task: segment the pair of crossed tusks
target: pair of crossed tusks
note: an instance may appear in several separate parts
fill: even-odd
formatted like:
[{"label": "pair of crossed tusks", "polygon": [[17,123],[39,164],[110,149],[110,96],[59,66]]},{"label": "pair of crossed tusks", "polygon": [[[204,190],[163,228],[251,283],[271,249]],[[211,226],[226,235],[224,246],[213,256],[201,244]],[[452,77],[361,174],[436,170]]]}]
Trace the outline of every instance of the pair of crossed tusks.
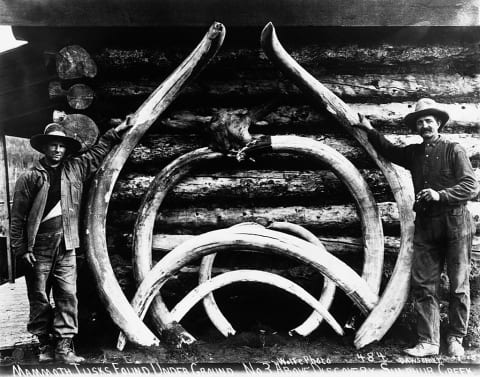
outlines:
[{"label": "pair of crossed tusks", "polygon": [[[354,196],[361,215],[366,254],[362,279],[346,265],[326,252],[321,244],[313,243],[280,232],[250,227],[247,232],[240,227],[211,232],[194,238],[177,247],[151,269],[151,252],[153,221],[167,190],[187,173],[197,160],[219,159],[221,155],[204,148],[183,156],[165,168],[152,183],[157,188],[149,190],[144,199],[135,228],[135,252],[134,265],[136,278],[141,283],[131,304],[126,299],[114,275],[108,255],[105,232],[105,224],[109,200],[120,171],[134,147],[156,118],[165,110],[188,80],[205,66],[221,46],[225,33],[223,25],[214,23],[198,46],[176,70],[155,90],[130,119],[133,126],[124,137],[122,143],[111,151],[96,174],[88,198],[85,236],[87,257],[95,277],[101,298],[113,320],[123,333],[116,347],[122,348],[125,343],[124,335],[131,342],[145,346],[159,345],[159,340],[142,321],[148,307],[153,300],[154,325],[162,331],[174,320],[180,318],[185,309],[180,309],[169,312],[158,293],[163,283],[191,259],[221,251],[235,249],[283,253],[309,264],[331,279],[346,292],[365,314],[370,313],[356,336],[355,345],[359,348],[381,338],[399,314],[408,295],[408,287],[413,222],[412,208],[413,190],[406,190],[400,175],[392,165],[378,156],[363,132],[350,126],[358,120],[345,104],[299,66],[283,49],[276,37],[272,24],[268,24],[262,32],[262,47],[267,54],[295,83],[335,116],[346,129],[361,143],[383,171],[392,189],[399,209],[402,235],[400,252],[394,272],[380,300],[378,295],[383,259],[383,239],[378,212],[371,193],[356,169],[341,155],[317,142],[305,138],[273,136],[270,145],[273,149],[302,153],[319,160],[328,162],[332,168],[345,182]],[[290,288],[309,304],[337,330],[336,323],[324,308],[323,302],[314,301],[290,282]],[[214,278],[201,284],[197,296],[239,277],[232,275],[221,283]],[[256,278],[270,283],[274,280],[269,276],[256,274]],[[191,342],[191,335],[185,332],[185,342]],[[284,286],[285,282],[275,279],[276,286]],[[319,324],[316,318],[307,330]],[[324,298],[327,308],[329,299]],[[209,275],[207,267],[205,276]]]}]

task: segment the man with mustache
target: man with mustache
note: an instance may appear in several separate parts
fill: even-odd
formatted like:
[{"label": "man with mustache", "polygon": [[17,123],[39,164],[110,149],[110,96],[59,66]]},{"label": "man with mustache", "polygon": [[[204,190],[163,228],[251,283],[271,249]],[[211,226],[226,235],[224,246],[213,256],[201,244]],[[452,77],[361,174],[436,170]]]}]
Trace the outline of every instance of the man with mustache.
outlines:
[{"label": "man with mustache", "polygon": [[[78,316],[76,290],[76,250],[80,245],[78,224],[84,182],[93,175],[110,149],[122,139],[120,133],[131,127],[126,121],[116,127],[106,132],[93,147],[81,155],[77,155],[82,146],[78,140],[68,135],[68,130],[59,123],[47,124],[43,134],[35,135],[30,139],[31,146],[45,156],[19,177],[16,183],[12,207],[10,232],[12,249],[17,257],[22,258],[27,267],[25,274],[30,310],[29,321],[27,325],[28,331],[37,336],[39,341],[39,362],[54,361],[77,363],[85,361],[82,357],[76,355],[73,349],[72,340],[78,331]],[[55,307],[50,306],[50,291],[52,291]]]},{"label": "man with mustache", "polygon": [[416,213],[414,241],[414,250],[411,275],[411,286],[417,318],[417,330],[418,342],[414,347],[403,350],[410,356],[421,357],[439,354],[440,342],[440,318],[439,291],[441,274],[446,263],[450,286],[450,295],[448,316],[449,322],[447,333],[448,355],[457,357],[464,356],[463,339],[467,332],[470,307],[470,290],[469,281],[472,238],[475,232],[475,225],[466,205],[467,201],[477,197],[479,186],[469,159],[464,148],[459,144],[448,140],[439,133],[449,119],[449,114],[431,99],[425,98],[418,101],[414,111],[404,118],[405,124],[423,138],[423,142],[402,147],[394,145],[373,128],[365,116],[360,116],[360,122],[357,126],[366,131],[369,139],[379,153],[391,161],[410,170],[415,190],[415,204],[413,209]]}]

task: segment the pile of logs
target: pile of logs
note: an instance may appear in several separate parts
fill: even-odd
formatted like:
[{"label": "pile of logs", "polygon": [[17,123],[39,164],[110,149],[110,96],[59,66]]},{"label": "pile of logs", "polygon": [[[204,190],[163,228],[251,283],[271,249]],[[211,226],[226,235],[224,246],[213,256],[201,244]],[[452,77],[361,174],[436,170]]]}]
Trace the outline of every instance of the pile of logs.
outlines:
[{"label": "pile of logs", "polygon": [[[402,121],[417,99],[428,96],[446,104],[451,120],[444,130],[447,137],[463,144],[476,170],[480,162],[478,89],[480,68],[477,63],[480,53],[477,39],[466,31],[461,43],[448,31],[409,38],[401,34],[388,34],[375,38],[360,31],[356,38],[325,40],[320,36],[288,40],[283,51],[271,25],[264,30],[262,47],[249,40],[226,44],[199,76],[191,79],[175,100],[173,93],[161,109],[138,108],[148,96],[170,96],[157,87],[188,53],[193,44],[138,47],[124,46],[85,46],[46,52],[47,62],[55,59],[58,78],[49,84],[49,96],[59,109],[89,115],[103,131],[132,113],[135,127],[94,181],[87,214],[87,253],[102,266],[110,265],[109,255],[116,273],[135,267],[131,260],[138,225],[139,207],[159,171],[185,154],[210,145],[209,126],[223,112],[252,116],[249,132],[254,136],[289,137],[300,136],[329,146],[351,161],[371,189],[385,237],[385,262],[375,294],[383,295],[392,276],[404,277],[395,286],[400,293],[407,289],[413,215],[407,186],[408,174],[390,166],[370,149],[363,135],[350,127],[360,113],[365,114],[375,127],[399,145],[417,141],[419,136],[409,135]],[[352,264],[356,274],[361,274],[365,243],[365,225],[358,201],[338,172],[333,173],[329,164],[298,153],[283,150],[254,154],[241,161],[226,157],[204,162],[173,184],[163,200],[162,208],[151,220],[151,245],[154,261],[204,232],[227,228],[242,222],[253,222],[266,226],[279,221],[286,221],[306,228],[316,236],[333,255]],[[469,340],[479,339],[478,259],[475,254],[471,278],[473,306]],[[272,256],[269,269],[285,275],[300,264],[283,265]],[[117,324],[126,332],[123,322],[137,323],[138,317],[128,309]],[[201,269],[193,260],[177,269],[186,276]],[[407,297],[389,297],[397,313],[388,320],[397,318]],[[384,308],[377,313],[372,298],[374,315],[362,325],[385,320]],[[480,205],[472,201],[470,207],[480,232]],[[124,291],[135,292],[134,276],[120,282]],[[357,347],[383,337],[383,331],[365,341],[357,332]],[[140,312],[146,309],[145,297],[138,299],[138,292],[132,304]],[[73,70],[65,61],[66,51],[73,62],[81,62],[83,69]],[[111,196],[105,225],[97,222],[106,212],[105,198]],[[176,294],[166,292],[166,297],[174,297],[167,304],[172,307],[179,299]],[[227,262],[214,270],[214,274],[234,264]],[[135,341],[143,336],[127,332],[127,337]],[[155,335],[145,332],[145,336],[155,343]],[[103,177],[110,179],[109,186],[102,186]],[[145,286],[145,292],[152,293],[154,288]],[[163,91],[169,84],[168,77],[163,84]],[[156,113],[147,120],[143,114]],[[82,58],[72,57],[75,50]],[[192,72],[183,72],[186,80]],[[312,270],[303,270],[304,278]],[[303,72],[297,63],[310,73]],[[110,283],[104,289],[113,289]]]}]

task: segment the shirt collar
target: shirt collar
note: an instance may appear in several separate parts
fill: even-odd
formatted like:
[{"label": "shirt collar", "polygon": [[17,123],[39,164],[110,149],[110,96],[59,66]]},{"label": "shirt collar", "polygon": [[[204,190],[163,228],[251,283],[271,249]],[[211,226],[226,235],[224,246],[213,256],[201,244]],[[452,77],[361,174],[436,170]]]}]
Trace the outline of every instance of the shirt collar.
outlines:
[{"label": "shirt collar", "polygon": [[427,146],[436,146],[439,142],[443,140],[443,139],[442,135],[438,135],[438,136],[435,140],[427,142],[424,141],[423,143]]}]

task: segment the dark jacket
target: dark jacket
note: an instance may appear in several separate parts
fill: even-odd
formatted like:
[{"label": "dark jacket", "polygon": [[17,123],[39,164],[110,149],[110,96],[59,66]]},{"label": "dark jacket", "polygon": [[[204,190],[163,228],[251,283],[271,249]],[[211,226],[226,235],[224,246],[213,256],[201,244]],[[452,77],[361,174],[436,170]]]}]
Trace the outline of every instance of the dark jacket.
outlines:
[{"label": "dark jacket", "polygon": [[385,137],[375,130],[370,130],[368,134],[369,139],[376,149],[387,159],[411,171],[415,194],[428,187],[440,193],[440,203],[429,203],[429,208],[424,208],[434,214],[450,207],[464,204],[478,195],[479,185],[468,157],[464,148],[458,143],[452,142],[441,136],[433,142],[427,143],[413,144],[406,146],[397,146],[388,141]]},{"label": "dark jacket", "polygon": [[[64,236],[66,249],[78,248],[80,244],[79,233],[79,215],[84,182],[95,173],[106,155],[121,139],[116,130],[112,129],[105,133],[93,147],[83,154],[77,157],[68,158],[61,164],[61,204]],[[19,177],[16,183],[11,214],[11,224],[10,228],[11,246],[14,253],[19,256],[27,252],[32,252],[36,237],[44,210],[50,185],[48,171],[37,161],[33,166]]]}]

